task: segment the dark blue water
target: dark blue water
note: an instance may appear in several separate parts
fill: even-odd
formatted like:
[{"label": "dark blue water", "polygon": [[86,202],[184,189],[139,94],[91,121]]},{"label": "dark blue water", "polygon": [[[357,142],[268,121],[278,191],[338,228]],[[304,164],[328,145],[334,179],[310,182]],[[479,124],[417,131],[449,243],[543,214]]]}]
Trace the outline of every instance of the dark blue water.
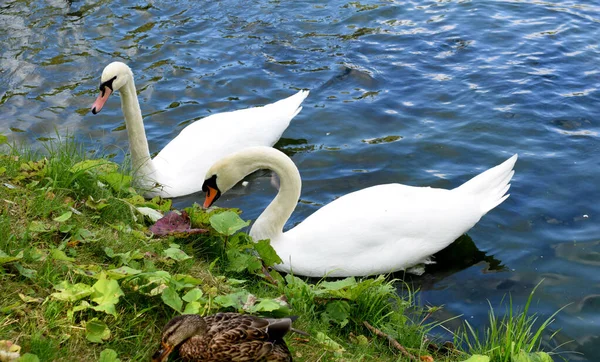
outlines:
[{"label": "dark blue water", "polygon": [[[299,222],[322,205],[350,191],[386,182],[451,187],[519,152],[510,198],[483,218],[469,234],[478,249],[500,261],[506,268],[492,272],[485,260],[458,271],[437,270],[422,280],[421,303],[444,305],[447,316],[461,314],[477,327],[485,324],[489,301],[495,306],[510,292],[516,304],[522,304],[534,285],[543,280],[533,309],[545,317],[569,303],[552,325],[561,331],[553,345],[572,339],[563,349],[584,353],[566,355],[570,360],[600,361],[598,348],[600,329],[600,122],[597,116],[600,105],[600,4],[589,1],[382,1],[317,3],[310,1],[255,1],[246,5],[236,1],[25,1],[3,0],[0,5],[0,133],[38,145],[42,139],[69,132],[95,149],[116,153],[119,161],[128,145],[118,98],[112,98],[99,116],[89,113],[103,67],[114,60],[124,61],[133,68],[152,152],[158,151],[188,123],[212,113],[265,104],[304,88],[312,90],[303,110],[291,124],[280,147],[291,154],[303,177],[302,199],[289,225]],[[254,220],[274,194],[267,175],[257,176],[249,187],[230,194],[221,205],[241,207],[246,218]],[[180,206],[201,200],[199,195],[177,200]]]}]

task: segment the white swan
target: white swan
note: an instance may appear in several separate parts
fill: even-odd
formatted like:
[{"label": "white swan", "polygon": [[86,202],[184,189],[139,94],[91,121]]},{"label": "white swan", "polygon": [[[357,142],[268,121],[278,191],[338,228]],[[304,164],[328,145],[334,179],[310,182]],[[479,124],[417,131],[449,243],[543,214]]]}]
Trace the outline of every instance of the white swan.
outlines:
[{"label": "white swan", "polygon": [[270,239],[273,247],[284,263],[274,266],[277,270],[312,277],[330,276],[334,277],[359,276],[387,273],[405,269],[428,260],[431,255],[443,249],[476,224],[482,216],[505,200],[517,158],[516,154],[501,164],[482,173],[460,186],[452,190],[391,184],[378,185],[347,194],[319,209],[294,228],[284,233],[282,228],[295,208],[301,192],[301,178],[298,170],[290,158],[275,149],[264,147],[253,147],[228,156],[215,163],[209,170],[202,188],[207,193],[204,208],[208,207],[246,175],[259,169],[270,169],[280,177],[280,189],[273,201],[258,218],[249,232],[254,240]]},{"label": "white swan", "polygon": [[301,104],[308,95],[308,91],[301,91],[292,96],[269,105],[230,112],[214,114],[199,120],[187,126],[151,160],[141,112],[138,100],[132,71],[125,63],[113,62],[104,68],[101,78],[100,94],[91,108],[93,114],[99,113],[112,92],[120,90],[122,108],[128,133],[135,184],[146,192],[144,196],[176,197],[200,191],[200,185],[198,181],[203,179],[209,167],[222,157],[250,146],[271,146],[278,140],[293,118],[302,109]]}]

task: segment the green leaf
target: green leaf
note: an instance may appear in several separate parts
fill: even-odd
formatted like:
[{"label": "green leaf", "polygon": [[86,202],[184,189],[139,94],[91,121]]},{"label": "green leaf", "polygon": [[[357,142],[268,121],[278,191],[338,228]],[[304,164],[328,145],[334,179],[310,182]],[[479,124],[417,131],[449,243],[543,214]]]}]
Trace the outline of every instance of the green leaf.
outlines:
[{"label": "green leaf", "polygon": [[169,306],[175,310],[181,313],[183,305],[183,301],[182,300],[175,289],[170,287],[166,287],[168,288],[164,289],[161,295],[161,298],[165,304]]},{"label": "green leaf", "polygon": [[282,309],[287,309],[287,306],[285,306],[275,300],[271,299],[262,299],[260,302],[250,307],[249,310],[250,313],[254,313],[269,312],[278,311]]},{"label": "green leaf", "polygon": [[100,354],[100,356],[98,362],[118,362],[122,361],[118,358],[117,352],[111,349],[104,349]]},{"label": "green leaf", "polygon": [[232,211],[227,211],[210,216],[210,222],[211,226],[218,232],[224,235],[228,236],[232,235],[239,230],[249,225],[250,221],[244,221],[240,218],[238,214]]},{"label": "green leaf", "polygon": [[37,355],[29,353],[26,353],[22,355],[21,356],[17,361],[20,362],[40,362],[39,357],[38,359]]},{"label": "green leaf", "polygon": [[109,205],[106,203],[107,199],[102,199],[96,200],[90,195],[84,204],[88,207],[94,210],[101,210]]},{"label": "green leaf", "polygon": [[323,314],[324,318],[335,322],[341,326],[339,327],[343,327],[349,322],[350,312],[351,307],[348,302],[339,300],[335,300],[328,303],[326,308],[326,312]]},{"label": "green leaf", "polygon": [[319,284],[321,288],[322,288],[329,291],[339,290],[345,288],[357,285],[356,279],[353,277],[349,277],[347,278],[342,280],[331,282],[329,282],[325,281]]},{"label": "green leaf", "polygon": [[75,259],[66,255],[64,251],[57,249],[51,249],[50,254],[51,258],[55,259],[56,260],[67,261],[71,262],[75,261]]},{"label": "green leaf", "polygon": [[529,353],[521,349],[519,352],[511,356],[511,362],[553,362],[551,356],[544,352],[537,352]]},{"label": "green leaf", "polygon": [[489,362],[490,360],[491,359],[487,356],[483,355],[473,355],[468,359],[461,362]]},{"label": "green leaf", "polygon": [[102,321],[98,320],[97,318],[92,319],[86,323],[85,331],[86,337],[90,342],[95,343],[103,343],[104,341],[109,339],[111,334],[110,330],[106,324]]},{"label": "green leaf", "polygon": [[118,165],[110,161],[103,159],[89,159],[77,163],[70,168],[69,172],[75,173],[94,170],[93,171],[99,174],[111,173],[118,170]]},{"label": "green leaf", "polygon": [[334,352],[334,354],[338,356],[342,354],[345,350],[342,346],[333,340],[328,336],[322,332],[318,332],[315,339],[317,340],[317,342],[324,346],[327,350]]},{"label": "green leaf", "polygon": [[31,232],[48,232],[52,231],[56,229],[56,227],[52,225],[49,225],[41,221],[35,220],[34,220],[29,224],[28,229]]},{"label": "green leaf", "polygon": [[0,145],[5,144],[9,141],[8,140],[7,136],[0,134]]},{"label": "green leaf", "polygon": [[164,252],[165,256],[174,260],[178,261],[182,261],[193,258],[187,254],[182,250],[177,247],[173,246],[177,244],[172,244],[170,245],[171,247],[169,248],[164,250]]},{"label": "green leaf", "polygon": [[249,293],[244,290],[238,292],[226,295],[221,295],[214,298],[214,302],[224,308],[233,308],[237,310],[241,310],[247,300]]},{"label": "green leaf", "polygon": [[228,262],[227,269],[228,271],[239,272],[237,273],[247,270],[254,273],[261,269],[262,265],[260,261],[256,256],[242,252],[236,249],[229,249],[226,253],[227,258]]},{"label": "green leaf", "polygon": [[23,250],[21,250],[18,254],[14,256],[10,256],[2,251],[1,249],[0,252],[0,265],[10,263],[23,258]]},{"label": "green leaf", "polygon": [[30,279],[34,278],[36,276],[37,272],[36,270],[30,269],[24,267],[19,263],[15,263],[14,265],[15,267],[23,277]]},{"label": "green leaf", "polygon": [[195,288],[190,290],[182,297],[183,300],[187,302],[191,302],[199,300],[203,295],[203,292],[199,288]]},{"label": "green leaf", "polygon": [[119,300],[119,297],[124,295],[124,294],[116,280],[110,280],[106,278],[106,274],[102,273],[99,279],[93,286],[94,291],[90,299],[98,305],[93,307],[94,310],[103,311],[114,316],[116,319],[117,315],[115,307]]},{"label": "green leaf", "polygon": [[187,303],[185,308],[183,312],[183,314],[200,314],[200,309],[203,305],[203,304],[197,301],[194,301]]},{"label": "green leaf", "polygon": [[122,266],[120,267],[115,269],[107,270],[106,272],[108,276],[112,279],[118,280],[132,275],[136,275],[142,272],[141,271],[141,270],[130,268],[132,267],[126,266]]},{"label": "green leaf", "polygon": [[281,258],[277,254],[273,247],[270,244],[270,240],[259,240],[254,246],[254,248],[258,253],[266,266],[270,266],[282,263]]},{"label": "green leaf", "polygon": [[60,291],[57,293],[52,293],[51,297],[58,300],[72,302],[77,301],[90,295],[95,291],[92,287],[88,285],[83,283],[71,284],[67,281],[63,281],[53,287]]},{"label": "green leaf", "polygon": [[6,171],[7,170],[6,167],[0,167],[0,176],[2,176]]},{"label": "green leaf", "polygon": [[68,220],[72,217],[73,213],[72,211],[68,211],[53,219],[55,221],[60,222],[64,222]]}]

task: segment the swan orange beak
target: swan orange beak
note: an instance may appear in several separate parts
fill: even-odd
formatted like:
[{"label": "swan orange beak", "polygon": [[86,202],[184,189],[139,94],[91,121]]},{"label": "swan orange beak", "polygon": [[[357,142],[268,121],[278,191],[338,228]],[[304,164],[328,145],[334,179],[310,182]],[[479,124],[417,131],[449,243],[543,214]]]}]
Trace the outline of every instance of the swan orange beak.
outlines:
[{"label": "swan orange beak", "polygon": [[167,360],[174,347],[161,343],[162,348],[155,353],[152,358],[152,362],[163,362]]},{"label": "swan orange beak", "polygon": [[99,113],[108,99],[112,92],[112,91],[111,87],[106,86],[102,89],[101,93],[93,104],[91,108],[92,113],[95,114]]},{"label": "swan orange beak", "polygon": [[205,209],[209,207],[216,201],[216,197],[218,193],[217,190],[212,187],[208,186],[207,189],[205,200],[203,206]]}]

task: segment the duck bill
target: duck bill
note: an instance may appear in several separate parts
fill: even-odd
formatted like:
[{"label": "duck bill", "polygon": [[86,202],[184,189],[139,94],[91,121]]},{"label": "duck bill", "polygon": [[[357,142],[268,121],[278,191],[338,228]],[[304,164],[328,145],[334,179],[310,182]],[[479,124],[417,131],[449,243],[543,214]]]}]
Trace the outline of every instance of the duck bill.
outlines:
[{"label": "duck bill", "polygon": [[173,346],[169,346],[164,344],[161,344],[162,348],[154,354],[152,358],[152,362],[162,362],[167,361],[168,358],[170,354],[173,350]]},{"label": "duck bill", "polygon": [[216,200],[218,197],[218,191],[212,187],[208,186],[207,189],[205,200],[203,206],[206,209],[210,207]]},{"label": "duck bill", "polygon": [[91,108],[92,113],[95,114],[99,113],[108,99],[112,92],[111,88],[105,86],[101,92],[101,93],[93,104]]}]

